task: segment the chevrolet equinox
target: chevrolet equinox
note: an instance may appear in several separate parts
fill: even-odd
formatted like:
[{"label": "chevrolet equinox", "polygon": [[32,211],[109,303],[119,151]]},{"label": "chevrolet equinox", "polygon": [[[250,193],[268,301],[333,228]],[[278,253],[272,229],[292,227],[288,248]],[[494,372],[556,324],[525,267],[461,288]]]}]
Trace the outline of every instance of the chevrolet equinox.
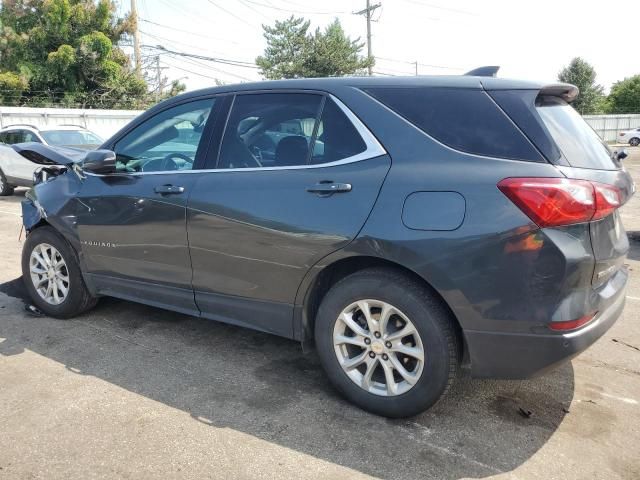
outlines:
[{"label": "chevrolet equinox", "polygon": [[629,245],[618,210],[634,193],[634,184],[619,160],[569,105],[579,92],[573,85],[506,80],[476,72],[472,75],[401,78],[341,78],[286,80],[217,87],[183,94],[156,105],[106,141],[100,148],[73,160],[43,144],[19,144],[13,148],[41,166],[22,206],[26,237],[22,260],[23,277],[34,305],[50,317],[69,318],[91,309],[100,296],[111,296],[256,329],[304,342],[313,341],[329,379],[344,396],[366,410],[390,417],[412,416],[432,406],[450,387],[462,363],[476,377],[520,379],[540,374],[581,352],[609,329],[623,310],[628,274],[623,262]]}]

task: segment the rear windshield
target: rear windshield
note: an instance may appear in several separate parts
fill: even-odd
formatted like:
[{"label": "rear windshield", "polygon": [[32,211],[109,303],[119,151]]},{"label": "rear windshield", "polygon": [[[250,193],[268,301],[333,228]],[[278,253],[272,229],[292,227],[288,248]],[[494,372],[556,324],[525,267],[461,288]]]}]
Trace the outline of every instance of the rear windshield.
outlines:
[{"label": "rear windshield", "polygon": [[573,167],[607,170],[614,170],[619,168],[617,163],[613,159],[611,151],[595,132],[569,104],[557,97],[541,97],[536,102],[536,109],[544,124],[568,163]]},{"label": "rear windshield", "polygon": [[48,144],[55,146],[81,146],[85,145],[92,146],[99,146],[103,141],[100,137],[88,131],[77,130],[49,130],[40,132]]}]

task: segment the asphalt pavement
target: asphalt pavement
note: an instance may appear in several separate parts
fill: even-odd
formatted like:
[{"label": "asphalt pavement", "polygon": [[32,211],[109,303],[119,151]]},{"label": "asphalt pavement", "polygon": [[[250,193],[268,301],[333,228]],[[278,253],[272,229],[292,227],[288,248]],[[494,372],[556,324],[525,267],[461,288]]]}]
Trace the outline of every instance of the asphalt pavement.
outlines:
[{"label": "asphalt pavement", "polygon": [[[634,237],[628,262],[632,271],[625,311],[616,325],[589,350],[550,374],[523,382],[475,380],[462,376],[446,399],[429,412],[408,420],[390,420],[368,414],[340,398],[326,380],[315,354],[303,354],[298,343],[269,335],[113,299],[103,299],[96,309],[76,319],[65,321],[25,314],[20,281],[20,207],[24,189],[12,197],[0,197],[0,479],[188,478],[267,479],[355,478],[442,479],[480,478],[563,479],[640,479],[640,194],[622,209],[624,224]],[[640,182],[640,149],[636,148],[624,163]]]}]

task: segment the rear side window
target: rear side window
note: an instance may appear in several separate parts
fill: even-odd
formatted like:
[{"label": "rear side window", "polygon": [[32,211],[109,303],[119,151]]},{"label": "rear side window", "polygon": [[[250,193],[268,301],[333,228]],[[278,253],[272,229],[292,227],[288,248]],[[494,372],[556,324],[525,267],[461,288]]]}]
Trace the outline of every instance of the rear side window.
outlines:
[{"label": "rear side window", "polygon": [[452,148],[469,153],[487,156],[541,162],[545,161],[541,155],[484,91],[468,89],[416,87],[407,88],[393,87],[368,88],[365,91],[435,139]]},{"label": "rear side window", "polygon": [[328,163],[349,158],[366,151],[367,145],[349,118],[332,99],[319,94],[305,93],[252,93],[236,95],[227,123],[221,146],[217,167],[221,169],[286,167]]},{"label": "rear side window", "polygon": [[356,155],[365,151],[367,147],[364,141],[354,126],[333,100],[327,98],[322,114],[315,142],[311,163],[316,164],[332,162],[336,161]]},{"label": "rear side window", "polygon": [[614,160],[611,152],[608,147],[595,132],[569,104],[557,97],[541,97],[536,102],[536,110],[553,139],[569,164],[573,167],[607,170],[614,170],[619,168]]}]

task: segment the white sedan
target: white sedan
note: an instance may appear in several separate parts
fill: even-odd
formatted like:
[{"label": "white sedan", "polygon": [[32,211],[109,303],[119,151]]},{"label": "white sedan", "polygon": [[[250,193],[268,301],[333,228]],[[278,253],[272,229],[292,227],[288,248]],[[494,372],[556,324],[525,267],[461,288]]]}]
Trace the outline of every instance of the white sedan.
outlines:
[{"label": "white sedan", "polygon": [[621,132],[618,137],[618,143],[627,143],[631,146],[636,146],[640,145],[640,127]]},{"label": "white sedan", "polygon": [[33,174],[40,166],[26,159],[14,151],[10,145],[28,142],[36,142],[59,147],[66,147],[81,150],[95,149],[104,141],[94,133],[80,126],[68,125],[51,126],[44,128],[38,128],[32,125],[21,124],[13,125],[0,129],[0,196],[7,196],[12,194],[16,186],[30,187],[33,183]]}]

